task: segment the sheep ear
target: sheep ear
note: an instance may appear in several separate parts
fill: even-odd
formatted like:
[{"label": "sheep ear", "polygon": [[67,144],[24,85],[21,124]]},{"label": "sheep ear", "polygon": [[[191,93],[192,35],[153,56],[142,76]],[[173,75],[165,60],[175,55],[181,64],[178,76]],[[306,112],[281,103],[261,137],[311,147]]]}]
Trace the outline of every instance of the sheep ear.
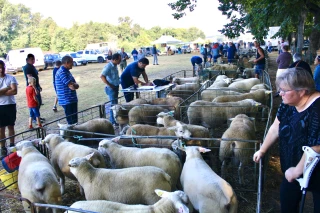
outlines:
[{"label": "sheep ear", "polygon": [[90,159],[91,161],[92,156],[93,158],[94,152],[84,157],[85,159],[89,161]]},{"label": "sheep ear", "polygon": [[121,137],[119,135],[118,137],[112,138],[111,141],[117,143],[119,143],[119,141]]},{"label": "sheep ear", "polygon": [[168,197],[169,193],[163,190],[157,189],[155,189],[155,193],[160,197]]},{"label": "sheep ear", "polygon": [[198,151],[199,149],[199,153],[200,152],[204,153],[212,151],[210,149],[202,148],[204,147],[199,147]]}]

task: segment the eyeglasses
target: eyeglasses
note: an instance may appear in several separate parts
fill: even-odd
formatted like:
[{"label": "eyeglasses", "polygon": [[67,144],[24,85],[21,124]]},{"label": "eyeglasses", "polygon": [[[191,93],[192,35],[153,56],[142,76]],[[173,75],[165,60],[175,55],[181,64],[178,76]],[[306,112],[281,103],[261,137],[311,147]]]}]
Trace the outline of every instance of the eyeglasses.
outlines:
[{"label": "eyeglasses", "polygon": [[284,96],[287,92],[294,91],[292,90],[286,90],[279,88],[279,90],[278,91],[280,95],[281,91]]}]

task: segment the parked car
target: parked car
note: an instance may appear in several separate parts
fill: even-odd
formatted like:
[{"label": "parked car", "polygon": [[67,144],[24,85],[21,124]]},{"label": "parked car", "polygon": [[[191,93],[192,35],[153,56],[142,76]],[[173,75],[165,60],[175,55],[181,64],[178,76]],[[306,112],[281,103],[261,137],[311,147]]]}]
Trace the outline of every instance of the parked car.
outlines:
[{"label": "parked car", "polygon": [[76,52],[61,52],[60,54],[62,57],[66,55],[71,56],[73,59],[73,66],[83,65],[87,65],[88,62],[87,61],[84,57]]},{"label": "parked car", "polygon": [[145,55],[146,57],[151,56],[152,56],[152,47],[142,47],[140,48]]},{"label": "parked car", "polygon": [[106,58],[105,54],[103,54],[95,50],[92,50],[86,49],[84,50],[80,50],[76,52],[82,56],[82,57],[86,59],[87,62],[94,62],[103,63],[106,59]]},{"label": "parked car", "polygon": [[184,53],[182,54],[191,53],[192,50],[191,50],[190,46],[184,45],[185,46],[181,46],[181,52]]},{"label": "parked car", "polygon": [[44,61],[45,65],[44,69],[47,69],[49,67],[55,67],[55,65],[56,61],[60,60],[61,62],[61,56],[58,54],[46,54],[44,57]]},{"label": "parked car", "polygon": [[14,75],[18,72],[17,71],[16,69],[10,69],[8,72],[8,70],[10,66],[10,65],[5,58],[0,57],[0,60],[4,62],[6,67],[6,72],[11,74],[15,74]]}]

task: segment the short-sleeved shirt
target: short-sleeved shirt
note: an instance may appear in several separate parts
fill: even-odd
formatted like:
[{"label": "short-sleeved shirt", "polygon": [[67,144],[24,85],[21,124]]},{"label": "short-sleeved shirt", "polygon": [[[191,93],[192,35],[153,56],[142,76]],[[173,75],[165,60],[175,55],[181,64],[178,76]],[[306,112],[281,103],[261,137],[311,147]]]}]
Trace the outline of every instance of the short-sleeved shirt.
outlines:
[{"label": "short-sleeved shirt", "polygon": [[139,53],[137,56],[138,60],[139,60],[143,58],[145,58],[145,54],[143,53]]},{"label": "short-sleeved shirt", "polygon": [[201,64],[203,61],[201,57],[197,56],[193,56],[191,59],[191,62],[194,67],[195,65],[196,64]]},{"label": "short-sleeved shirt", "polygon": [[109,62],[103,69],[101,73],[101,75],[105,76],[108,82],[113,85],[115,86],[119,86],[120,80],[119,82],[119,77],[117,65],[115,65],[111,62]]},{"label": "short-sleeved shirt", "polygon": [[121,61],[127,61],[125,60],[128,56],[126,52],[120,52],[121,57]]},{"label": "short-sleeved shirt", "polygon": [[290,65],[292,60],[292,56],[291,53],[287,52],[282,52],[284,53],[281,53],[278,57],[276,61],[278,64],[278,69],[287,69]]},{"label": "short-sleeved shirt", "polygon": [[59,68],[55,67],[54,66],[53,73],[53,84],[55,91],[56,89],[55,82],[55,78],[56,72],[57,72]]},{"label": "short-sleeved shirt", "polygon": [[314,73],[314,79],[316,86],[316,90],[319,91],[320,91],[320,64],[316,66]]},{"label": "short-sleeved shirt", "polygon": [[70,71],[62,65],[57,72],[55,78],[56,91],[57,93],[59,105],[65,105],[73,103],[78,102],[77,95],[75,90],[71,90],[68,86],[69,83],[72,82],[76,82]]},{"label": "short-sleeved shirt", "polygon": [[280,157],[281,169],[283,173],[290,167],[295,167],[299,162],[303,154],[302,146],[307,146],[311,147],[313,146],[320,145],[320,98],[318,98],[306,109],[302,112],[298,112],[294,106],[291,106],[281,103],[277,113],[277,117],[280,123],[279,126],[279,139]]},{"label": "short-sleeved shirt", "polygon": [[[5,74],[5,75],[2,79],[0,76],[0,89],[2,89],[11,86],[13,84],[19,85],[15,77],[7,74]],[[3,105],[16,104],[15,98],[14,95],[10,96],[7,96],[3,95],[1,96],[0,97],[0,105]]]},{"label": "short-sleeved shirt", "polygon": [[145,72],[145,69],[143,69],[139,68],[138,63],[139,62],[133,62],[127,66],[123,72],[120,77],[121,84],[123,89],[126,88],[130,87],[130,86],[134,85],[134,82],[132,77],[137,77],[138,79],[140,75],[144,72]]},{"label": "short-sleeved shirt", "polygon": [[23,68],[26,80],[26,86],[28,86],[28,79],[27,75],[29,74],[36,79],[36,87],[38,88],[40,87],[39,83],[38,72],[34,66],[34,65],[27,63]]},{"label": "short-sleeved shirt", "polygon": [[33,108],[38,107],[38,105],[37,101],[33,98],[36,97],[36,93],[33,87],[29,85],[29,86],[26,87],[26,93],[27,101],[27,105],[29,108]]}]

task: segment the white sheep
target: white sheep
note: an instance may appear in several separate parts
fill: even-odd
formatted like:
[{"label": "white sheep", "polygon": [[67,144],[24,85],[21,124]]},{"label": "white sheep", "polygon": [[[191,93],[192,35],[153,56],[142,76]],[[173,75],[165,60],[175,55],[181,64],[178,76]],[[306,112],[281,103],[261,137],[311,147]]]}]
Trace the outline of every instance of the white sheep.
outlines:
[{"label": "white sheep", "polygon": [[136,106],[134,107],[130,110],[128,115],[129,119],[129,125],[132,126],[136,124],[146,124],[155,125],[156,123],[156,119],[157,119],[156,115],[161,112],[167,112],[168,110],[160,106],[148,105],[139,105],[141,106]]},{"label": "white sheep", "polygon": [[[242,140],[255,140],[255,131],[254,124],[247,115],[239,114],[231,121],[230,127],[226,130],[222,136],[222,139],[220,143],[219,157],[222,164],[221,171],[221,175],[223,178],[226,177],[227,171],[226,173],[227,161],[234,157],[233,161],[236,165],[238,167],[239,183],[242,184],[244,183],[243,173],[243,169],[248,163],[252,161],[252,157],[254,150],[254,142],[245,142],[237,141],[236,139]],[[223,140],[226,139],[235,139],[231,141],[229,140]]]},{"label": "white sheep", "polygon": [[150,104],[148,100],[144,99],[135,99],[127,103],[124,103],[120,105],[118,104],[111,107],[112,111],[113,109],[113,114],[115,119],[117,123],[121,125],[125,125],[129,123],[128,113],[133,107],[139,105]]},{"label": "white sheep", "polygon": [[[238,206],[238,202],[235,194],[230,184],[223,179],[214,172],[203,159],[200,152],[206,153],[212,150],[196,146],[182,147],[178,145],[180,149],[186,152],[186,160],[184,164],[180,179],[184,191],[188,196],[194,208],[198,211],[202,213],[236,213]],[[174,141],[174,145],[178,144]]]},{"label": "white sheep", "polygon": [[142,149],[134,147],[125,147],[114,142],[112,142],[116,140],[108,140],[104,139],[99,144],[99,151],[104,155],[108,155],[110,159],[110,162],[113,168],[126,168],[131,167],[150,166],[154,166],[163,169],[166,173],[170,175],[171,179],[171,188],[175,190],[178,183],[182,167],[179,157],[175,153],[170,150],[166,148],[146,148]]},{"label": "white sheep", "polygon": [[81,142],[83,141],[78,141],[74,138],[72,137],[75,135],[80,136],[86,138],[91,138],[93,137],[98,138],[102,138],[106,136],[96,135],[89,133],[72,132],[67,130],[72,130],[89,132],[107,134],[114,135],[115,133],[113,125],[111,124],[109,120],[102,118],[97,118],[88,121],[82,124],[71,124],[73,125],[66,124],[62,124],[58,123],[59,128],[61,129],[60,131],[60,135],[66,138],[66,140],[73,142],[76,142],[85,145],[93,146],[97,145],[98,142],[93,140],[94,141],[88,141],[88,140]]},{"label": "white sheep", "polygon": [[265,105],[267,104],[267,102],[269,99],[270,94],[272,91],[267,90],[263,89],[259,89],[249,93],[245,93],[238,95],[233,95],[219,96],[215,98],[212,102],[218,102],[216,103],[227,102],[233,102],[240,101],[246,99],[252,99]]},{"label": "white sheep", "polygon": [[[157,127],[149,125],[137,124],[130,127],[126,130],[126,135],[129,136],[174,136],[178,137],[189,138],[191,137],[191,133],[186,124],[177,123],[177,125],[173,127],[167,127],[169,128],[161,127]],[[172,143],[174,139],[168,139],[148,138],[136,138],[135,141],[139,144],[157,146],[155,145],[167,146],[171,146]],[[125,144],[132,144],[132,139],[122,139],[121,138],[120,143]]]},{"label": "white sheep", "polygon": [[177,85],[171,90],[175,91],[178,90],[187,91],[191,91],[195,92],[199,90],[201,85],[202,84],[196,83],[186,83],[181,85]]},{"label": "white sheep", "polygon": [[265,89],[268,90],[266,89],[270,90],[270,86],[266,84],[256,84],[258,85],[254,85],[250,90],[250,92],[260,89]]},{"label": "white sheep", "polygon": [[200,81],[198,76],[196,77],[191,77],[183,78],[179,78],[177,77],[173,78],[173,83],[176,84],[181,85],[187,83],[198,83],[199,85]]},{"label": "white sheep", "polygon": [[258,107],[262,104],[250,99],[246,99],[241,101],[236,102],[216,103],[205,101],[196,101],[190,104],[187,111],[188,119],[190,124],[201,125],[206,127],[210,129],[213,129],[224,123],[226,123],[228,118],[232,118],[239,114],[252,114],[253,118],[258,111]]},{"label": "white sheep", "polygon": [[159,105],[159,106],[164,108],[168,110],[173,110],[174,113],[177,119],[179,119],[180,111],[180,105],[184,100],[182,98],[178,97],[169,97],[165,98],[157,98],[152,100],[151,103],[153,105]]},{"label": "white sheep", "polygon": [[245,79],[241,81],[234,82],[229,85],[229,88],[233,88],[241,90],[245,90],[249,91],[253,86],[261,83],[259,79],[255,78],[248,78],[250,79]]},{"label": "white sheep", "polygon": [[[27,199],[32,202],[41,203],[61,205],[61,194],[59,184],[57,179],[56,174],[49,161],[49,160],[34,147],[34,143],[30,141],[23,141],[16,144],[17,153],[22,159],[19,167],[18,182],[18,186],[22,197]],[[26,212],[30,212],[30,206],[25,202],[23,202],[24,209]],[[53,210],[53,212],[57,212],[57,210]]]},{"label": "white sheep", "polygon": [[195,93],[193,90],[174,90],[170,91],[167,95],[167,97],[178,97],[183,99],[184,100],[185,100]]},{"label": "white sheep", "polygon": [[[69,207],[73,208],[77,208],[78,209],[94,211],[102,213],[121,213],[119,212],[139,213],[187,213],[191,212],[187,206],[189,201],[188,196],[182,191],[168,192],[161,190],[155,190],[155,193],[162,198],[159,201],[152,205],[147,206],[143,205],[128,205],[120,203],[109,201],[100,200],[90,201],[80,201],[76,202]],[[76,213],[73,211],[68,211],[68,213]]]},{"label": "white sheep", "polygon": [[90,163],[95,167],[104,168],[106,167],[105,159],[97,150],[86,146],[80,145],[65,141],[62,137],[56,134],[48,134],[42,142],[48,147],[51,152],[51,163],[55,170],[60,180],[61,193],[64,194],[65,190],[65,176],[73,180],[78,180],[74,176],[70,171],[68,164],[70,160],[76,157],[82,157],[94,152],[94,156],[91,159]]},{"label": "white sheep", "polygon": [[151,205],[155,203],[159,200],[158,196],[154,194],[154,189],[160,189],[168,191],[171,191],[170,176],[161,169],[154,166],[136,167],[121,169],[110,169],[94,168],[89,162],[92,155],[91,154],[82,158],[74,158],[69,162],[70,170],[75,176],[83,188],[85,193],[86,200],[106,200],[129,204],[144,204]]},{"label": "white sheep", "polygon": [[230,95],[240,95],[242,94],[242,90],[233,89],[229,88],[210,88],[210,87],[207,89],[202,91],[201,94],[201,100],[206,101],[210,101],[210,102],[215,98],[219,96]]}]

